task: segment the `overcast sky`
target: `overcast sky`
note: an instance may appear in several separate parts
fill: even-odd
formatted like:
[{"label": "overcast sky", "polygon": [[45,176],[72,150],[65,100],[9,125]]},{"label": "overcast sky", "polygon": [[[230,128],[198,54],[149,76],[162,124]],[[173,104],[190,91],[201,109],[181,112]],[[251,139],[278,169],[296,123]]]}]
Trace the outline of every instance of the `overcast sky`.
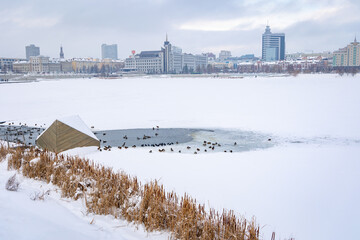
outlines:
[{"label": "overcast sky", "polygon": [[182,48],[184,52],[193,53],[212,52],[218,55],[220,50],[230,50],[233,56],[253,53],[259,57],[261,53],[261,36],[268,21],[273,32],[282,32],[286,34],[286,53],[336,50],[354,40],[356,33],[360,41],[360,0],[101,0],[0,0],[0,57],[25,57],[25,45],[34,44],[40,47],[41,54],[52,57],[59,57],[59,46],[62,44],[66,58],[79,57],[101,57],[101,43],[118,44],[119,58],[125,58],[135,49],[137,53],[142,50],[157,50],[162,46],[167,31],[171,43]]}]

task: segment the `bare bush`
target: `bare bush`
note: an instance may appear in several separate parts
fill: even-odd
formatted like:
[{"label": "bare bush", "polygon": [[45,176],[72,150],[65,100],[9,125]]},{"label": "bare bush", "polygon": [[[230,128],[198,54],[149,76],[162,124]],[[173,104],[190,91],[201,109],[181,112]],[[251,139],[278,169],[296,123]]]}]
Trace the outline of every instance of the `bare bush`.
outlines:
[{"label": "bare bush", "polygon": [[15,174],[11,177],[10,177],[6,183],[5,188],[9,191],[17,191],[19,187],[19,183],[20,184],[18,180],[16,178],[16,174]]},{"label": "bare bush", "polygon": [[50,190],[48,190],[44,192],[34,192],[34,193],[30,195],[30,199],[34,201],[40,200],[44,201],[47,195],[48,196],[50,194]]}]

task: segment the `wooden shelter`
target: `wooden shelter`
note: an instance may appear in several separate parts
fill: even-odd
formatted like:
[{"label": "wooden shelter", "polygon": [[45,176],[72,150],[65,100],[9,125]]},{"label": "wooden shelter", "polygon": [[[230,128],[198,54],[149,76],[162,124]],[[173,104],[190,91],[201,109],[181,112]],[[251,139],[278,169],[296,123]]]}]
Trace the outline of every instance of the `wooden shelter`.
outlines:
[{"label": "wooden shelter", "polygon": [[74,116],[55,120],[36,140],[36,145],[41,148],[58,153],[70,149],[79,147],[94,146],[100,146],[100,142],[90,129],[86,125],[78,116]]}]

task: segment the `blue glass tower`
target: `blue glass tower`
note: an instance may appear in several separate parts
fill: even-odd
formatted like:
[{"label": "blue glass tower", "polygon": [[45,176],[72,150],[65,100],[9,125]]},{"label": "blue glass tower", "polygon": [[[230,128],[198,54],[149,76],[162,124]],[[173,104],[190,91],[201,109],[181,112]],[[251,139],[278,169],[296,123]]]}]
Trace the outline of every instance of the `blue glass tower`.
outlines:
[{"label": "blue glass tower", "polygon": [[271,33],[271,30],[269,26],[266,26],[265,32],[263,33],[262,38],[262,60],[265,61],[273,61],[284,60],[285,58],[285,34],[283,33]]}]

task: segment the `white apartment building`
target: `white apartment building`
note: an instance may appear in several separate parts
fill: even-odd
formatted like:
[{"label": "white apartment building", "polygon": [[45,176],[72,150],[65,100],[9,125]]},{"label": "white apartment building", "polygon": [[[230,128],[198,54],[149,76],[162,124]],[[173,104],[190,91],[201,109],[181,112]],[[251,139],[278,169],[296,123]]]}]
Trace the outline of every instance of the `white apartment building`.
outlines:
[{"label": "white apartment building", "polygon": [[200,67],[206,67],[208,63],[208,57],[205,55],[195,55],[195,66],[197,69],[198,65]]},{"label": "white apartment building", "polygon": [[182,65],[183,71],[185,67],[186,68],[190,71],[195,71],[196,67],[195,62],[195,56],[193,54],[189,54],[185,53],[182,56]]},{"label": "white apartment building", "polygon": [[182,59],[182,64],[183,70],[185,67],[186,66],[189,71],[195,71],[200,67],[206,67],[208,63],[208,57],[205,55],[198,55],[188,54],[184,53]]},{"label": "white apartment building", "polygon": [[162,51],[142,51],[141,53],[130,57],[125,60],[125,70],[132,71],[136,71],[144,73],[163,73],[164,71],[164,52]]},{"label": "white apartment building", "polygon": [[174,46],[172,46],[172,53],[173,69],[173,73],[181,73],[182,71],[182,49],[178,47]]}]

